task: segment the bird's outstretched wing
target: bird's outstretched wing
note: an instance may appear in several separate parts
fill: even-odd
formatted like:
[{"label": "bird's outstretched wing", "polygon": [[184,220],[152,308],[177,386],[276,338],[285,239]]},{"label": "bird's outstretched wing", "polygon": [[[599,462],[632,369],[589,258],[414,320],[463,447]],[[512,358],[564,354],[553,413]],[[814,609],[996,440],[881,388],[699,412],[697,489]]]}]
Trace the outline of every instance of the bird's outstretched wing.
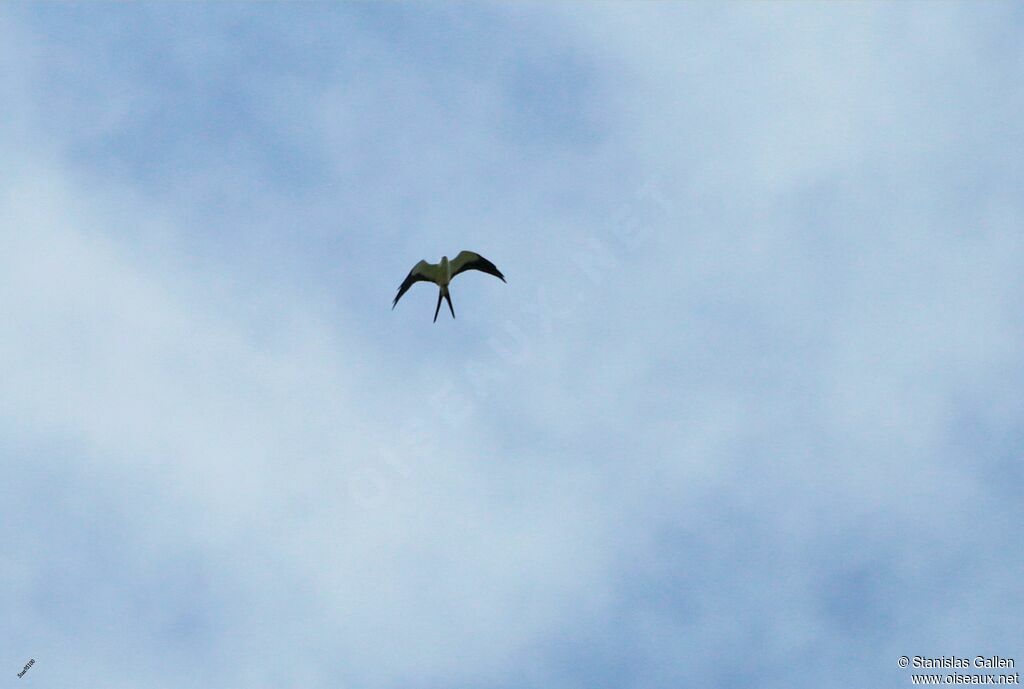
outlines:
[{"label": "bird's outstretched wing", "polygon": [[495,265],[485,258],[473,252],[467,251],[461,251],[450,263],[451,275],[453,278],[457,275],[468,270],[477,270],[494,276],[505,282],[505,277]]},{"label": "bird's outstretched wing", "polygon": [[399,287],[393,302],[393,310],[399,300],[410,288],[415,283],[421,281],[426,281],[437,282],[437,276],[438,266],[422,260],[415,265]]}]

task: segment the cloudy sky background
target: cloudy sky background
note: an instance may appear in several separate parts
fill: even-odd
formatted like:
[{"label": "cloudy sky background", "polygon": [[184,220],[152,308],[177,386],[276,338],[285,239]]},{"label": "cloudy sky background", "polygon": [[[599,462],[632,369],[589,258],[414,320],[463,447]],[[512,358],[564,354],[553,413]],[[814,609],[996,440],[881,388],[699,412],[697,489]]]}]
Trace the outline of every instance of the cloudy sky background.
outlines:
[{"label": "cloudy sky background", "polygon": [[[0,675],[36,687],[446,689],[909,686],[898,656],[1000,655],[1024,662],[1022,508],[1024,277],[1024,10],[1012,3],[535,5],[6,5],[0,8],[0,497]],[[391,312],[393,292],[412,264],[466,248],[494,259],[509,282],[469,273],[452,287],[457,319],[430,320],[436,292],[420,284]]]}]

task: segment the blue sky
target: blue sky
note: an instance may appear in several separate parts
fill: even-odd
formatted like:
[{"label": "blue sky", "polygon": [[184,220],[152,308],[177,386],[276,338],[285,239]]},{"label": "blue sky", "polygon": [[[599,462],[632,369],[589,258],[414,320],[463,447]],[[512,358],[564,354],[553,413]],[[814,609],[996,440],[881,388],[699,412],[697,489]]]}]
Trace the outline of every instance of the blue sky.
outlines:
[{"label": "blue sky", "polygon": [[[1022,656],[1022,535],[1024,216],[1024,13],[1012,3],[574,4],[197,4],[10,4],[0,8],[0,451],[3,461],[0,579],[0,672],[32,687],[572,688],[901,686],[911,681],[898,656]],[[498,263],[509,283],[470,273],[452,285],[457,318],[430,322],[435,293],[419,284],[391,311],[393,292],[412,264],[474,249]]]}]

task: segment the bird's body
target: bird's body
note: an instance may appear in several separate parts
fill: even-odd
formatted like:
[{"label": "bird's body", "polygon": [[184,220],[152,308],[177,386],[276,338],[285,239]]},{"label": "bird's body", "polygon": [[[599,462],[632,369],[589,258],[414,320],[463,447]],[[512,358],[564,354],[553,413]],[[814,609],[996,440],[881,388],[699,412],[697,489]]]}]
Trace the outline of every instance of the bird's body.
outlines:
[{"label": "bird's body", "polygon": [[454,311],[448,287],[454,277],[460,273],[469,270],[478,270],[497,277],[505,283],[505,278],[495,265],[478,254],[467,251],[462,251],[450,262],[447,256],[443,256],[439,264],[432,264],[422,260],[416,264],[402,283],[393,302],[393,310],[399,300],[412,285],[419,281],[429,281],[438,285],[439,293],[433,321],[436,322],[442,299],[446,300],[454,319]]},{"label": "bird's body", "polygon": [[451,266],[447,256],[443,256],[439,265],[437,284],[444,290],[451,281],[452,275],[451,270]]}]

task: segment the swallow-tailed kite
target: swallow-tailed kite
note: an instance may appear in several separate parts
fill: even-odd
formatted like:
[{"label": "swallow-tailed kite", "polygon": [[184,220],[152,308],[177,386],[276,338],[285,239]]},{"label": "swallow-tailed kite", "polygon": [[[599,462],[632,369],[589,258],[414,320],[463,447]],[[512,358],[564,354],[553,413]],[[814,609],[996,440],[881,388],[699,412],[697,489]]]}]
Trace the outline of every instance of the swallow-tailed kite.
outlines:
[{"label": "swallow-tailed kite", "polygon": [[439,285],[439,294],[434,316],[434,322],[436,322],[442,299],[446,300],[454,319],[454,311],[448,288],[449,283],[456,275],[469,270],[478,270],[497,277],[505,283],[505,278],[495,265],[485,258],[475,253],[468,251],[462,251],[450,262],[447,256],[443,256],[439,264],[431,264],[421,260],[412,269],[400,286],[393,302],[393,310],[399,300],[410,288],[413,284],[419,281],[429,281]]}]

